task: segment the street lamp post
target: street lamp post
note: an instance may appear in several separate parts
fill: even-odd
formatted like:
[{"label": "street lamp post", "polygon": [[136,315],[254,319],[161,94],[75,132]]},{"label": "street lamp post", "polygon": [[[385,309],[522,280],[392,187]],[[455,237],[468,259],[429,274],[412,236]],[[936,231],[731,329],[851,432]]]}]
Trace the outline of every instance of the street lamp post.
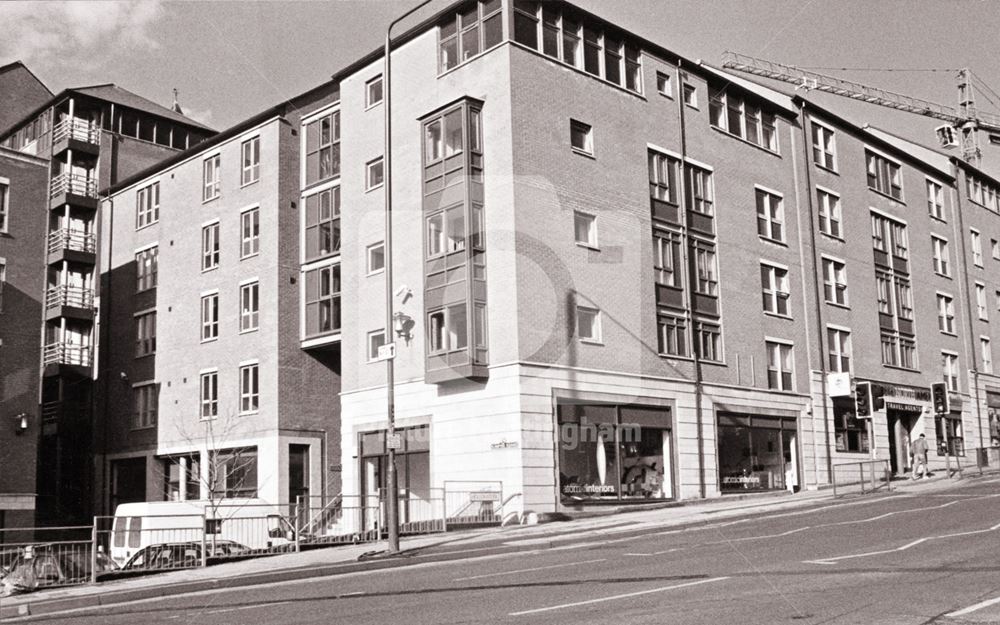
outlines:
[{"label": "street lamp post", "polygon": [[[386,320],[384,333],[386,344],[392,336],[394,318],[393,301],[392,206],[391,132],[391,32],[395,25],[432,1],[424,0],[392,21],[386,31],[384,50],[383,95],[384,117],[384,150],[383,163],[384,167],[385,237],[384,243],[385,263],[385,286]],[[395,461],[396,454],[394,376],[394,357],[389,357],[386,361],[387,425],[386,447],[387,451],[386,487],[388,497],[386,501],[386,522],[388,526],[388,553],[395,553],[399,552],[399,508]]]}]

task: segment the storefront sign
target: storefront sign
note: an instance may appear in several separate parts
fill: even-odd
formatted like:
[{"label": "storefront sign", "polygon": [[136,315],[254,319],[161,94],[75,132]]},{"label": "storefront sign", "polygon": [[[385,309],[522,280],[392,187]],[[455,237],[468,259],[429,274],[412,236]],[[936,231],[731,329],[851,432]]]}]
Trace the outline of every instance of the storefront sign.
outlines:
[{"label": "storefront sign", "polygon": [[729,476],[723,477],[722,482],[724,484],[759,487],[761,482],[761,477],[754,475],[748,476]]},{"label": "storefront sign", "polygon": [[562,491],[565,494],[616,494],[616,487],[613,485],[586,484],[570,484],[563,486]]},{"label": "storefront sign", "polygon": [[829,373],[827,376],[827,388],[828,396],[834,397],[851,396],[851,382],[850,373]]},{"label": "storefront sign", "polygon": [[516,448],[520,445],[515,441],[508,441],[505,439],[503,439],[499,442],[491,444],[491,448],[495,450],[498,449]]}]

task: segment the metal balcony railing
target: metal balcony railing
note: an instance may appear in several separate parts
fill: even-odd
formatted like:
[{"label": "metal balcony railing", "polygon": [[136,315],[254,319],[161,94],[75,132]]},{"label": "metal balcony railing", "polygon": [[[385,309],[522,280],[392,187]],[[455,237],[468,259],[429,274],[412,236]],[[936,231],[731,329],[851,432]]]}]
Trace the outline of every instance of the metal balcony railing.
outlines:
[{"label": "metal balcony railing", "polygon": [[50,233],[48,240],[48,253],[54,253],[63,249],[92,253],[96,253],[96,237],[92,234],[76,230],[65,228],[61,228]]},{"label": "metal balcony railing", "polygon": [[63,193],[70,193],[93,198],[97,198],[97,184],[96,179],[84,175],[76,174],[63,173],[52,178],[50,192],[50,197],[55,197]]},{"label": "metal balcony railing", "polygon": [[62,285],[49,287],[46,292],[46,309],[51,309],[60,306],[70,306],[80,308],[92,308],[94,301],[94,294],[91,289]]},{"label": "metal balcony railing", "polygon": [[90,347],[66,343],[58,342],[45,345],[43,355],[43,361],[45,365],[54,364],[62,364],[84,366],[90,366],[92,362],[92,355]]},{"label": "metal balcony railing", "polygon": [[65,138],[69,138],[95,144],[99,144],[100,140],[100,129],[97,125],[78,118],[68,117],[56,125],[53,129],[53,141],[58,141]]}]

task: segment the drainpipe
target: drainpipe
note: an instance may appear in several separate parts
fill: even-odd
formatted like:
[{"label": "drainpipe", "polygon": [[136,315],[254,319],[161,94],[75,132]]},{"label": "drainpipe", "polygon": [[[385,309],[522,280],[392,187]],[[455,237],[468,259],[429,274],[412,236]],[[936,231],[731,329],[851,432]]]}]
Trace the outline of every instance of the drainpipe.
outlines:
[{"label": "drainpipe", "polygon": [[[429,4],[431,0],[425,0],[390,22],[386,30],[384,49],[383,96],[384,118],[384,148],[383,163],[385,214],[385,301],[386,305],[385,340],[389,344],[393,329],[393,267],[392,244],[391,124],[391,32],[394,26],[421,8]],[[389,448],[388,442],[395,434],[394,358],[388,358],[386,362],[387,414],[387,459],[386,482],[388,493],[386,510],[388,530],[387,552],[396,554],[399,550],[398,499],[397,478],[395,464],[395,448]]]},{"label": "drainpipe", "polygon": [[[832,480],[832,458],[829,410],[827,395],[827,375],[826,350],[824,338],[823,303],[820,298],[818,264],[817,258],[818,250],[816,242],[815,225],[815,208],[813,200],[813,185],[811,177],[811,151],[808,138],[811,133],[811,122],[806,114],[807,102],[801,101],[802,118],[805,122],[803,126],[802,140],[805,160],[805,173],[807,193],[807,204],[809,219],[809,226],[808,230],[812,249],[811,258],[811,270],[813,278],[813,297],[816,327],[820,357],[820,369],[822,380],[821,404],[826,438],[825,442],[828,477],[828,481]],[[874,450],[874,441],[870,439],[869,444]],[[817,488],[820,481],[817,474]]]},{"label": "drainpipe", "polygon": [[[967,321],[969,325],[968,336],[970,347],[971,370],[973,381],[971,390],[976,411],[979,447],[983,447],[984,434],[981,409],[979,399],[979,379],[978,362],[974,327],[975,322],[972,315],[972,304],[970,294],[970,288],[965,234],[966,230],[964,223],[959,180],[959,168],[953,160],[952,165],[956,188],[954,194],[958,233],[957,237],[961,245],[962,261],[961,265],[964,284]],[[955,462],[959,462],[957,453]],[[947,423],[944,424],[947,434]]]},{"label": "drainpipe", "polygon": [[706,498],[705,457],[705,449],[703,415],[703,399],[701,357],[701,347],[695,327],[695,286],[697,279],[695,263],[691,257],[687,209],[688,204],[686,133],[684,93],[684,74],[681,70],[683,62],[679,60],[677,68],[677,84],[678,92],[677,102],[679,115],[681,152],[680,191],[681,204],[679,208],[682,216],[682,222],[685,235],[685,244],[681,247],[687,269],[687,294],[689,313],[689,330],[688,335],[691,339],[692,353],[694,365],[695,406],[698,444],[699,494],[701,499]]}]

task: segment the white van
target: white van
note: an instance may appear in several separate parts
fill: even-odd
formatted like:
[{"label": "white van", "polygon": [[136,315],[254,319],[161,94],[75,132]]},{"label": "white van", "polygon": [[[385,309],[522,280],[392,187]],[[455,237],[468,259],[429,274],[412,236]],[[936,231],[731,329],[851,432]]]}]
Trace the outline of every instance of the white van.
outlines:
[{"label": "white van", "polygon": [[137,551],[149,545],[164,543],[201,542],[203,534],[208,541],[215,539],[232,541],[251,549],[265,549],[288,544],[295,539],[294,529],[280,512],[281,506],[267,503],[259,499],[225,499],[220,501],[200,500],[127,503],[118,505],[115,513],[110,542],[110,557],[121,566]]}]

